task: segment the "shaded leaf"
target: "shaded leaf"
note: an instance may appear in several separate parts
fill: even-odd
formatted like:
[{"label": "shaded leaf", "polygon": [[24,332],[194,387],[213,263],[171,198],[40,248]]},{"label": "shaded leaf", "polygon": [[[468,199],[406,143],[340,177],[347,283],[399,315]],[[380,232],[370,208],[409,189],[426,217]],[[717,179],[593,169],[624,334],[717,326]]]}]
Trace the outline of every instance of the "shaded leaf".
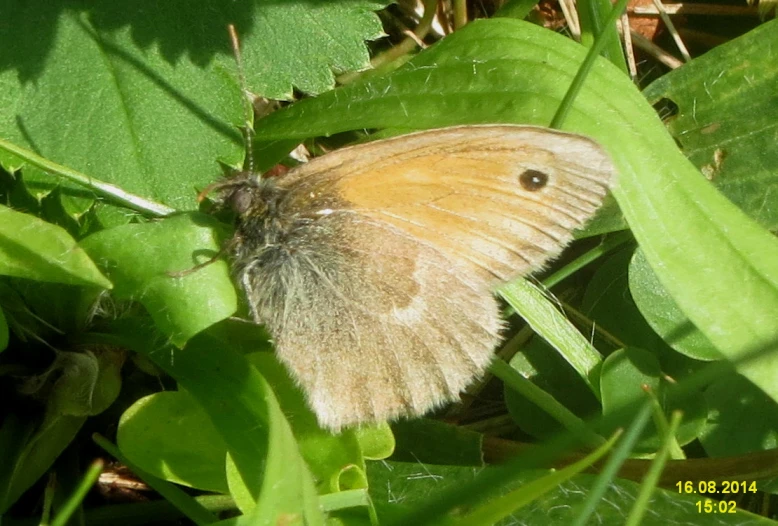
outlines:
[{"label": "shaded leaf", "polygon": [[64,229],[27,214],[21,213],[0,205],[0,274],[41,281],[94,286],[102,288],[111,288],[111,282],[101,273],[87,254]]},{"label": "shaded leaf", "polygon": [[[398,524],[393,521],[400,513],[429,500],[433,496],[470,482],[483,470],[496,469],[491,467],[481,469],[465,467],[393,462],[370,463],[368,471],[372,497],[377,506],[381,523]],[[677,491],[659,489],[654,492],[648,505],[649,512],[643,518],[640,524],[650,526],[664,526],[670,524],[683,524],[704,526],[712,524],[727,525],[743,525],[745,520],[754,525],[772,525],[773,521],[739,510],[734,514],[721,514],[709,515],[700,513],[696,505],[699,495],[679,495]],[[564,524],[573,523],[579,506],[587,496],[595,479],[595,475],[577,475],[572,479],[560,485],[553,491],[534,501],[529,505],[513,513],[504,524]],[[612,483],[596,510],[597,520],[603,524],[621,524],[631,508],[638,493],[639,484],[617,478]],[[536,471],[528,471],[517,483],[503,487],[504,492],[538,478],[542,474]]]},{"label": "shaded leaf", "polygon": [[648,323],[662,338],[667,344],[680,353],[699,360],[714,360],[721,359],[721,354],[705,336],[687,317],[659,281],[647,263],[642,253],[639,249],[635,253],[629,268],[630,291],[638,308]]},{"label": "shaded leaf", "polygon": [[145,351],[154,362],[179,382],[206,411],[227,445],[230,456],[237,469],[238,479],[228,480],[232,494],[246,515],[241,519],[253,524],[274,524],[282,517],[315,525],[324,523],[319,509],[313,478],[300,454],[299,447],[269,385],[245,357],[205,333],[190,341],[185,349],[163,348]]},{"label": "shaded leaf", "polygon": [[720,377],[707,388],[704,395],[711,410],[700,441],[710,457],[730,456],[764,450],[775,449],[778,445],[778,404],[741,376],[734,374]]},{"label": "shaded leaf", "polygon": [[3,462],[0,462],[0,512],[4,512],[48,470],[59,456],[74,439],[86,420],[85,416],[64,415],[55,411],[49,411],[41,424],[32,420],[22,421],[14,415],[6,417],[0,430],[0,446],[7,441],[12,447],[3,450]]},{"label": "shaded leaf", "polygon": [[[630,266],[639,253],[631,246],[612,255],[601,264],[587,285],[581,308],[595,323],[594,344],[603,349],[628,346],[639,347],[648,350],[658,359],[664,373],[679,381],[700,368],[701,364],[674,350],[663,339],[666,333],[657,327],[655,332],[653,321],[646,311],[638,306],[633,295],[641,298],[640,291],[630,288],[630,278],[645,286],[644,278]],[[604,331],[609,337],[600,337],[600,330]],[[616,338],[617,342],[612,341],[612,337]]]},{"label": "shaded leaf", "polygon": [[[603,414],[607,415],[615,413],[646,398],[646,391],[650,391],[658,400],[666,416],[674,410],[681,410],[685,416],[675,437],[681,445],[689,443],[700,435],[708,411],[701,396],[687,396],[682,399],[666,395],[668,384],[665,380],[658,361],[653,354],[643,349],[632,347],[618,350],[607,357],[603,364],[600,382],[602,393]],[[648,427],[640,444],[640,450],[654,453],[662,441],[656,428]]]},{"label": "shaded leaf", "polygon": [[679,142],[684,153],[717,188],[749,215],[770,230],[778,230],[778,192],[769,190],[778,184],[778,150],[774,147],[778,128],[778,101],[773,94],[778,78],[778,25],[773,21],[762,25],[745,35],[712,50],[655,81],[644,90],[644,94],[651,104],[666,98],[678,106],[678,114],[667,118],[668,129]]},{"label": "shaded leaf", "polygon": [[[557,400],[577,416],[582,418],[600,413],[600,402],[591,389],[558,353],[540,337],[535,337],[511,358],[510,366]],[[511,388],[506,385],[504,391],[506,405],[511,416],[522,431],[538,439],[548,439],[564,429],[560,422],[553,418],[546,412]],[[599,371],[596,375],[599,382]]]},{"label": "shaded leaf", "polygon": [[395,461],[412,461],[445,465],[472,466],[483,466],[482,444],[483,436],[479,433],[460,427],[429,419],[414,419],[395,422],[392,427],[394,431],[397,443],[395,454],[391,457]]},{"label": "shaded leaf", "polygon": [[8,345],[9,339],[9,328],[5,316],[3,312],[2,306],[0,306],[0,352],[6,349]]}]

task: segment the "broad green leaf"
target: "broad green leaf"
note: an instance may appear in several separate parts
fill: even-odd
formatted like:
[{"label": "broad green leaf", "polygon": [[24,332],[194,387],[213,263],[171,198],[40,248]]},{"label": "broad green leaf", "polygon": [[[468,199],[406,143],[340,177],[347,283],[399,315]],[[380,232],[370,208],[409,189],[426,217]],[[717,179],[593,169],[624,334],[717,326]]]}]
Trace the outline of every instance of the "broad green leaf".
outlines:
[{"label": "broad green leaf", "polygon": [[[25,323],[32,333],[44,338],[56,330],[68,333],[80,333],[86,329],[95,316],[95,312],[104,309],[110,310],[110,302],[105,302],[104,289],[20,279],[9,279],[8,284],[15,296],[8,308],[9,318],[14,318],[21,323]],[[0,296],[8,293],[8,289],[0,291]],[[10,299],[6,296],[2,300],[3,304]]]},{"label": "broad green leaf", "polygon": [[778,445],[778,404],[738,374],[732,374],[721,377],[711,384],[704,393],[710,412],[700,441],[710,457],[723,457],[750,453],[755,451],[775,449]]},{"label": "broad green leaf", "polygon": [[49,413],[76,416],[89,416],[96,415],[106,410],[116,399],[121,389],[121,369],[124,363],[125,352],[108,346],[90,346],[74,351],[58,351],[54,362],[42,376],[41,380],[55,379],[47,395]]},{"label": "broad green leaf", "polygon": [[243,50],[244,66],[249,87],[256,93],[274,99],[293,99],[292,86],[308,94],[317,94],[335,87],[333,74],[366,69],[370,65],[368,51],[364,41],[378,38],[384,35],[380,20],[374,12],[390,4],[389,0],[354,0],[347,3],[318,0],[302,3],[278,3],[253,0],[253,19],[246,19],[244,24],[236,23]]},{"label": "broad green leaf", "polygon": [[84,239],[80,244],[98,263],[115,283],[114,295],[119,298],[136,300],[144,305],[156,322],[159,329],[170,337],[174,344],[181,346],[195,334],[234,313],[237,307],[237,299],[234,286],[231,282],[227,264],[221,259],[182,277],[172,277],[170,273],[190,270],[197,264],[206,261],[220,250],[218,223],[211,217],[195,213],[179,215],[155,222],[125,225],[96,233]]},{"label": "broad green leaf", "polygon": [[[226,30],[229,17],[223,10],[211,10],[207,4],[187,5],[185,17],[173,4],[153,17],[118,2],[79,8],[62,1],[48,2],[44,8],[16,0],[2,0],[1,12],[13,12],[17,23],[5,25],[0,32],[0,63],[6,65],[0,77],[0,89],[6,102],[0,105],[0,137],[95,178],[117,184],[126,190],[180,209],[195,208],[195,187],[204,187],[221,173],[217,159],[236,166],[241,157],[241,137],[234,125],[243,121],[238,86],[222,63],[231,55]],[[63,202],[69,213],[77,217],[88,209],[95,195],[88,190],[65,184]],[[48,194],[60,182],[34,168],[23,169],[26,186],[38,197]],[[212,31],[198,23],[208,18]]]},{"label": "broad green leaf", "polygon": [[648,264],[642,252],[638,249],[635,253],[629,268],[630,291],[638,308],[650,326],[669,345],[678,352],[695,359],[702,360],[714,360],[721,359],[722,355],[696,326],[689,319],[680,309],[677,304],[658,280],[655,274]]},{"label": "broad green leaf", "polygon": [[0,513],[4,513],[26,491],[48,470],[59,456],[74,439],[86,420],[85,416],[64,415],[55,411],[49,411],[40,424],[35,418],[24,421],[14,415],[6,417],[0,430],[0,445],[12,446],[3,450],[3,460],[0,464]]},{"label": "broad green leaf", "polygon": [[[666,416],[676,409],[683,410],[684,420],[677,432],[677,439],[682,446],[698,437],[701,432],[707,412],[702,396],[690,396],[680,400],[666,395],[667,384],[658,361],[653,354],[643,349],[632,347],[618,350],[607,357],[603,364],[600,381],[603,415],[613,414],[646,398],[646,388],[658,399]],[[662,440],[655,429],[649,427],[644,435],[640,447],[642,451],[653,452],[658,448]]]},{"label": "broad green leaf", "polygon": [[[640,256],[633,257],[633,253],[640,254],[632,246],[615,253],[601,264],[589,282],[580,309],[595,322],[594,343],[604,349],[627,346],[638,347],[648,350],[658,359],[664,372],[679,381],[693,371],[698,370],[701,364],[674,350],[666,343],[665,334],[654,322],[640,303],[642,297],[637,289],[630,286],[630,280],[644,287],[648,282],[630,264]],[[600,337],[600,331],[604,331],[608,338]],[[614,336],[617,342],[611,341]]]},{"label": "broad green leaf", "polygon": [[225,472],[226,444],[203,408],[186,391],[165,391],[144,397],[136,401],[121,417],[117,433],[117,442],[123,454],[136,465],[149,473],[165,480],[208,491],[229,493]]},{"label": "broad green leaf", "polygon": [[[682,154],[647,101],[621,72],[602,60],[592,70],[566,122],[565,128],[597,139],[611,155],[620,175],[612,191],[649,264],[683,311],[724,356],[735,361],[749,351],[769,349],[778,339],[778,241],[718,192]],[[473,23],[422,53],[392,75],[371,78],[276,112],[258,124],[258,138],[270,140],[334,133],[359,128],[386,127],[422,128],[478,122],[506,122],[548,124],[584,56],[584,48],[552,32],[515,20],[495,19]],[[738,366],[741,373],[778,400],[778,357],[767,357]]]},{"label": "broad green leaf", "polygon": [[15,211],[0,204],[0,274],[41,281],[111,288],[111,283],[98,269],[86,253],[78,246],[73,238],[63,229],[30,215]]},{"label": "broad green leaf", "polygon": [[[0,13],[14,13],[14,22],[0,29],[0,137],[95,178],[117,184],[125,190],[179,209],[195,209],[195,188],[202,188],[222,174],[217,160],[232,166],[239,165],[243,140],[237,128],[244,122],[236,65],[227,30],[228,24],[235,24],[244,49],[244,67],[250,87],[263,96],[291,99],[293,86],[308,93],[319,93],[334,86],[333,72],[368,68],[369,58],[365,41],[382,36],[381,23],[374,12],[389,2],[378,0],[359,0],[343,3],[323,0],[301,3],[253,1],[226,3],[215,0],[182,4],[160,4],[150,13],[127,3],[78,3],[54,0],[40,7],[20,0],[1,0]],[[64,183],[65,207],[75,217],[85,212],[95,197],[92,192]],[[36,196],[44,196],[60,182],[36,169],[23,169],[26,185]],[[10,170],[20,167],[19,159],[2,152],[0,164]]]},{"label": "broad green leaf", "polygon": [[397,444],[395,452],[391,459],[398,461],[412,461],[445,465],[482,466],[484,462],[482,448],[483,436],[479,433],[461,427],[430,419],[414,419],[395,422],[392,427],[394,431]]},{"label": "broad green leaf", "polygon": [[778,150],[775,145],[778,128],[778,101],[773,94],[778,79],[778,24],[770,22],[733,41],[717,47],[687,64],[663,76],[645,89],[644,94],[651,104],[667,99],[677,105],[678,114],[665,119],[668,129],[680,144],[684,153],[720,191],[764,227],[774,231],[778,229],[778,192],[767,190],[776,186],[778,170]]},{"label": "broad green leaf", "polygon": [[[215,338],[205,333],[194,338],[183,350],[173,348],[147,349],[148,355],[155,363],[179,382],[205,410],[224,440],[239,475],[239,481],[230,481],[231,492],[242,506],[248,524],[275,524],[283,517],[292,523],[304,521],[312,525],[323,524],[324,520],[318,505],[313,477],[300,454],[299,447],[271,389],[265,380],[246,358]],[[247,494],[256,505],[252,507],[242,500]],[[233,482],[240,484],[234,489]]]}]

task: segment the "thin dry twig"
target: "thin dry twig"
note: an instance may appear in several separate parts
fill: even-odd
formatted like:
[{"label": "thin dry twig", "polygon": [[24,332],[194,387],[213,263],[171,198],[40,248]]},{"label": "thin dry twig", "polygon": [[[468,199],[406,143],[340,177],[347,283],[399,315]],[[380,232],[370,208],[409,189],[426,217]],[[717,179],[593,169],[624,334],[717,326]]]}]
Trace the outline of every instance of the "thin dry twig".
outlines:
[{"label": "thin dry twig", "polygon": [[666,11],[664,6],[660,0],[652,0],[659,13],[659,15],[666,26],[677,46],[681,54],[687,62],[691,60],[691,57],[676,28]]},{"label": "thin dry twig", "polygon": [[661,63],[674,70],[684,64],[679,60],[652,42],[641,34],[631,29],[631,37],[634,45],[650,55]]},{"label": "thin dry twig", "polygon": [[580,42],[581,38],[581,31],[577,11],[573,0],[559,0],[559,4],[571,34],[576,41]]},{"label": "thin dry twig", "polygon": [[630,28],[628,15],[625,11],[620,20],[619,27],[624,43],[624,47],[631,79],[634,83],[637,78],[637,67],[635,59],[634,51]]},{"label": "thin dry twig", "polygon": [[[745,6],[683,3],[669,3],[663,4],[664,10],[668,15],[699,15],[722,16],[758,16],[758,9],[753,6]],[[634,6],[627,9],[628,13],[643,16],[659,16],[661,12],[654,6]]]}]

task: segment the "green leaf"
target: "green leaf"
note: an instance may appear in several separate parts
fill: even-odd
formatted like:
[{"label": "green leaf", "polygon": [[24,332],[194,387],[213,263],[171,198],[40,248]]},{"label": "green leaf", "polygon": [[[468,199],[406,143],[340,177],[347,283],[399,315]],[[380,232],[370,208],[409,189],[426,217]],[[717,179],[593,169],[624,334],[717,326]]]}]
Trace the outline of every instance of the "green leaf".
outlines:
[{"label": "green leaf", "polygon": [[[642,304],[643,294],[636,286],[644,287],[649,283],[631,264],[638,258],[639,250],[635,251],[634,247],[628,247],[616,253],[601,264],[588,284],[580,309],[593,320],[597,329],[594,333],[594,344],[603,349],[628,346],[638,347],[648,350],[658,359],[664,373],[670,375],[677,380],[684,378],[692,371],[698,370],[701,364],[674,350],[666,342],[666,333],[654,321]],[[639,284],[631,287],[630,281]],[[618,342],[612,341],[614,336]]]},{"label": "green leaf", "polygon": [[[40,337],[45,337],[56,329],[66,333],[76,333],[84,331],[94,316],[97,306],[104,307],[106,302],[99,303],[104,295],[103,289],[19,279],[9,279],[7,288],[2,286],[3,303],[7,303],[9,318],[25,325],[29,333],[33,333]],[[9,289],[12,289],[13,300],[7,296]]]},{"label": "green leaf", "polygon": [[583,0],[576,4],[581,32],[581,43],[587,47],[592,47],[596,38],[604,36],[608,39],[601,55],[606,58],[626,74],[628,73],[626,62],[616,26],[605,27],[604,23],[613,8],[613,4],[607,0]]},{"label": "green leaf", "polygon": [[218,260],[183,277],[173,277],[168,273],[186,271],[220,251],[218,223],[211,217],[196,213],[179,215],[162,220],[143,224],[132,224],[101,231],[84,239],[80,244],[98,263],[115,283],[114,295],[119,298],[137,300],[145,306],[161,330],[177,345],[182,345],[195,334],[234,313],[237,307],[237,297],[226,262]]},{"label": "green leaf", "polygon": [[[370,463],[368,467],[372,499],[376,504],[382,524],[401,524],[399,514],[426,502],[432,497],[472,482],[482,473],[496,468],[488,467],[478,470],[470,467],[446,466],[388,461]],[[648,506],[649,511],[640,523],[644,526],[665,526],[669,524],[709,525],[714,516],[717,525],[742,525],[747,520],[754,525],[774,525],[774,521],[751,514],[738,508],[736,514],[705,515],[699,512],[695,503],[701,499],[695,495],[679,495],[677,491],[658,489],[652,494]],[[577,509],[590,492],[595,475],[577,475],[523,508],[512,513],[508,523],[530,524],[570,524],[575,518]],[[615,478],[610,484],[607,492],[596,509],[598,524],[622,524],[634,503],[639,490],[639,484]],[[514,483],[503,488],[501,494],[539,478],[539,471],[527,471]],[[457,518],[464,511],[461,507],[451,519]]]},{"label": "green leaf", "polygon": [[45,398],[45,410],[42,415],[35,411],[20,417],[11,413],[5,417],[0,433],[0,450],[3,456],[0,465],[0,514],[5,511],[51,467],[54,462],[75,438],[88,416],[99,414],[114,402],[121,387],[121,369],[124,359],[124,353],[108,347],[95,347],[83,352],[57,351],[56,358],[48,371],[38,377],[29,378],[23,388],[28,394],[38,394]]},{"label": "green leaf", "polygon": [[253,17],[244,24],[238,23],[237,28],[242,43],[244,64],[249,87],[258,94],[275,99],[293,99],[292,86],[308,94],[318,94],[335,87],[333,72],[340,73],[369,68],[369,54],[364,42],[384,36],[380,21],[374,12],[389,4],[389,0],[356,0],[346,3],[317,0],[304,3],[278,3],[255,0]]},{"label": "green leaf", "polygon": [[561,484],[569,480],[582,471],[589,468],[611,450],[618,437],[617,434],[607,442],[581,459],[562,468],[545,475],[477,507],[463,518],[454,523],[460,526],[476,526],[493,523],[499,520],[508,518],[517,510],[528,506],[534,501],[551,492]]},{"label": "green leaf", "polygon": [[627,348],[615,352],[608,356],[604,362],[601,374],[601,382],[603,410],[604,414],[613,413],[645,398],[645,388],[655,393],[659,393],[660,385],[661,369],[657,360],[649,353],[641,349],[633,348]]},{"label": "green leaf", "polygon": [[596,394],[597,390],[596,383],[593,379],[593,370],[601,364],[602,357],[591,344],[557,308],[555,304],[537,287],[525,280],[517,280],[511,283],[501,286],[498,290],[501,296],[525,319],[535,332],[541,336],[558,351],[561,356],[568,362],[581,378]]},{"label": "green leaf", "polygon": [[121,389],[121,370],[125,356],[124,352],[108,346],[93,346],[80,352],[58,351],[54,362],[40,380],[44,381],[50,376],[55,378],[50,391],[47,395],[48,401],[47,411],[58,414],[76,416],[89,416],[96,415],[106,410],[116,399]]},{"label": "green leaf", "polygon": [[664,342],[680,353],[699,360],[717,360],[722,358],[721,354],[697,327],[688,318],[658,280],[655,274],[648,264],[642,252],[638,249],[635,253],[629,268],[629,289],[636,304],[645,319],[654,331],[661,336]]},{"label": "green leaf", "polygon": [[739,375],[731,374],[719,378],[706,389],[704,396],[710,408],[710,413],[700,441],[710,457],[724,457],[764,450],[771,450],[778,447],[778,431],[774,423],[778,420],[778,404],[749,382]]},{"label": "green leaf", "polygon": [[395,452],[391,459],[398,461],[412,461],[445,465],[480,466],[484,465],[482,449],[483,436],[479,433],[460,427],[429,419],[414,419],[395,422],[392,427],[394,431],[397,443]]},{"label": "green leaf", "polygon": [[0,274],[41,281],[94,286],[111,289],[111,283],[98,269],[86,253],[78,246],[73,238],[63,229],[30,215],[22,213],[0,205]]},{"label": "green leaf", "polygon": [[[685,419],[678,430],[677,439],[681,445],[689,443],[701,434],[707,413],[707,409],[701,394],[681,398],[666,394],[668,386],[658,361],[653,354],[643,349],[631,347],[616,351],[607,357],[603,364],[600,382],[602,392],[601,396],[604,415],[614,414],[646,398],[646,389],[650,391],[659,401],[665,415],[669,415],[673,410],[682,410]],[[656,430],[649,427],[640,444],[641,451],[654,453],[661,444],[663,439]],[[617,426],[623,426],[624,422],[619,422]]]},{"label": "green leaf", "polygon": [[[589,385],[585,384],[559,353],[539,337],[535,337],[511,358],[510,366],[541,389],[551,395],[573,413],[582,418],[600,412],[599,393],[593,393]],[[562,425],[534,403],[506,385],[504,389],[505,400],[509,413],[521,430],[537,439],[547,439],[557,434],[564,429]]]},{"label": "green leaf", "polygon": [[120,420],[117,435],[117,443],[123,454],[136,465],[151,474],[165,480],[208,491],[228,493],[228,487],[225,473],[226,445],[207,414],[186,391],[165,391],[141,398],[125,411]]},{"label": "green leaf", "polygon": [[718,189],[750,216],[766,228],[774,231],[778,229],[778,193],[765,190],[775,185],[778,168],[778,150],[774,147],[778,127],[778,102],[773,93],[778,80],[778,24],[769,22],[726,44],[717,47],[685,65],[663,76],[645,89],[644,94],[651,103],[671,101],[678,107],[678,114],[665,119],[669,130],[680,144],[684,153]]},{"label": "green leaf", "polygon": [[[127,191],[160,201],[175,208],[190,209],[196,207],[194,187],[203,187],[220,174],[217,158],[235,166],[241,158],[241,138],[233,123],[242,123],[239,87],[228,72],[215,57],[232,60],[226,30],[227,21],[205,4],[185,6],[187,16],[180,16],[182,7],[171,4],[151,18],[143,11],[109,3],[78,9],[62,1],[48,2],[44,8],[16,0],[2,0],[1,12],[14,12],[17,23],[4,26],[0,34],[1,62],[6,65],[0,77],[0,89],[7,103],[0,105],[0,137],[35,151],[45,157],[96,178],[117,184]],[[77,217],[87,210],[95,196],[89,191],[65,183],[63,202],[68,212]],[[24,169],[24,181],[31,192],[40,197],[50,192],[60,182],[36,169]],[[197,24],[208,17],[209,24]]]},{"label": "green leaf", "polygon": [[[182,514],[192,521],[196,526],[205,526],[216,522],[216,517],[197,499],[191,496],[177,486],[153,476],[134,464],[121,453],[120,449],[99,434],[94,434],[93,439],[97,444],[121,463],[126,466],[162,497],[166,503],[175,508]],[[110,512],[117,513],[113,507]],[[154,514],[155,520],[159,516]],[[115,516],[111,519],[116,521]]]},{"label": "green leaf", "polygon": [[0,306],[0,353],[7,348],[9,340],[9,329],[8,324],[5,317],[2,306]]},{"label": "green leaf", "polygon": [[[154,362],[179,382],[206,411],[227,445],[230,456],[236,467],[240,478],[230,481],[231,492],[246,514],[242,519],[252,524],[276,524],[282,516],[291,522],[302,521],[312,525],[323,524],[324,520],[318,506],[313,477],[304,462],[297,443],[272,391],[266,381],[244,356],[236,352],[218,339],[204,333],[191,340],[183,351],[176,348],[144,349]],[[250,495],[250,504],[243,499]]]},{"label": "green leaf", "polygon": [[387,458],[392,455],[395,449],[395,438],[390,427],[385,423],[381,423],[373,426],[365,426],[359,427],[353,430],[360,445],[364,458],[372,460],[379,460]]},{"label": "green leaf", "polygon": [[49,411],[41,424],[30,419],[24,421],[14,415],[6,417],[0,430],[0,445],[11,446],[3,449],[3,462],[0,462],[0,513],[3,513],[49,469],[62,452],[74,439],[86,420],[85,416],[64,415],[55,411]]}]

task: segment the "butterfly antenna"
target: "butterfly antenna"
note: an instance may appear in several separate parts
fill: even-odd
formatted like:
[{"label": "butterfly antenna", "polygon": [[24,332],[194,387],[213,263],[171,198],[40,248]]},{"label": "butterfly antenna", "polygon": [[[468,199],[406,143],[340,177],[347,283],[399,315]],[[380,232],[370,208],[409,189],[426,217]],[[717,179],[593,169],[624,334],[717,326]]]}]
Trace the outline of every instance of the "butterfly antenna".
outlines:
[{"label": "butterfly antenna", "polygon": [[252,141],[254,132],[252,124],[253,106],[250,101],[242,61],[238,36],[234,25],[229,24],[228,29],[237,67],[241,91],[244,110],[244,126],[243,128],[246,152],[246,167],[249,173],[254,173],[254,164],[252,148]]}]

